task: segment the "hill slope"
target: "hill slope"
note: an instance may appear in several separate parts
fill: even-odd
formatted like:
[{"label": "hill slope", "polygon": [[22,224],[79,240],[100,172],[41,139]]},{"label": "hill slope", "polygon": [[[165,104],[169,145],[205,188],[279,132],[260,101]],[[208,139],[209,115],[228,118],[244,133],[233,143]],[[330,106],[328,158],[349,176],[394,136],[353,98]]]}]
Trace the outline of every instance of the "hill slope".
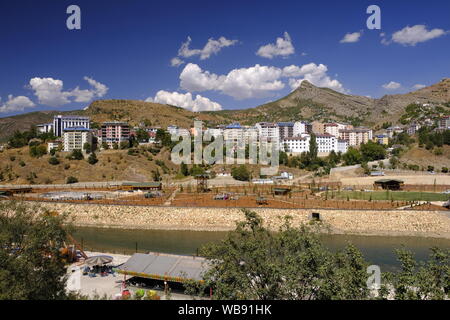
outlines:
[{"label": "hill slope", "polygon": [[304,80],[301,85],[287,96],[276,101],[265,104],[255,108],[240,110],[227,110],[216,112],[208,112],[208,114],[217,114],[232,121],[240,121],[246,124],[250,124],[260,121],[282,121],[306,119],[311,120],[341,120],[358,124],[375,125],[385,121],[396,122],[404,112],[406,106],[412,103],[445,103],[450,101],[450,79],[443,79],[440,83],[406,94],[386,95],[379,99],[374,99],[362,96],[342,94],[327,88],[319,88]]},{"label": "hill slope", "polygon": [[372,126],[386,122],[396,123],[405,111],[406,106],[412,103],[435,103],[439,104],[450,102],[450,79],[446,78],[434,85],[406,94],[386,95],[379,99],[374,99],[362,96],[342,94],[327,88],[319,88],[304,80],[301,86],[282,99],[253,108],[238,110],[229,110],[205,112],[192,112],[183,108],[135,100],[100,100],[92,102],[90,106],[84,110],[76,110],[68,112],[48,111],[34,112],[0,119],[0,141],[4,141],[16,130],[27,130],[32,125],[48,122],[57,114],[76,114],[90,116],[94,122],[99,122],[116,120],[128,122],[132,125],[138,125],[143,122],[162,127],[172,124],[184,127],[192,127],[194,119],[203,120],[207,126],[235,121],[250,125],[262,121],[285,121],[306,119],[323,121],[332,120],[350,122],[358,125],[362,124]]}]

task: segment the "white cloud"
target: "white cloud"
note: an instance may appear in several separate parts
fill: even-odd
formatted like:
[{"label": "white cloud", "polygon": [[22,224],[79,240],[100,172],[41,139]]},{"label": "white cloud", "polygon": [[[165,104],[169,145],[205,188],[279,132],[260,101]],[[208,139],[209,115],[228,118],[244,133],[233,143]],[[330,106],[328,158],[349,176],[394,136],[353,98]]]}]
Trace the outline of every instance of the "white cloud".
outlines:
[{"label": "white cloud", "polygon": [[340,40],[340,43],[353,43],[358,42],[362,34],[362,32],[356,32],[352,33],[347,33],[344,37],[344,38]]},{"label": "white cloud", "polygon": [[61,80],[50,78],[41,78],[35,77],[30,80],[29,84],[34,93],[38,98],[39,103],[50,106],[57,106],[70,103],[73,96],[73,102],[87,102],[96,97],[102,97],[109,91],[107,86],[89,77],[83,77],[90,85],[94,89],[81,89],[78,87],[71,91],[63,91],[63,81]]},{"label": "white cloud", "polygon": [[180,75],[180,87],[188,91],[204,91],[213,90],[218,91],[238,99],[242,99],[267,96],[270,92],[283,89],[284,85],[279,79],[282,74],[282,70],[278,68],[274,67],[256,65],[248,68],[233,69],[226,75],[217,75],[201,69],[198,65],[190,63],[185,67]]},{"label": "white cloud", "polygon": [[258,64],[252,67],[236,69],[231,70],[227,75],[219,75],[202,70],[197,64],[188,63],[180,74],[180,87],[188,91],[218,91],[222,93],[233,97],[237,99],[243,99],[269,96],[275,91],[282,90],[286,85],[281,81],[283,77],[292,78],[288,81],[291,88],[295,89],[301,80],[307,80],[313,84],[320,87],[326,87],[341,92],[347,92],[339,81],[331,78],[327,75],[328,67],[322,64],[309,63],[302,66],[291,65],[283,68],[283,69],[271,66],[262,66]]},{"label": "white cloud", "polygon": [[414,46],[418,43],[424,42],[444,35],[447,33],[441,29],[437,29],[427,30],[427,27],[424,25],[415,25],[411,27],[408,26],[392,34],[392,41],[406,46]]},{"label": "white cloud", "polygon": [[217,40],[210,38],[202,49],[190,49],[190,44],[192,40],[189,36],[186,42],[184,42],[178,52],[178,56],[182,57],[187,58],[197,55],[199,55],[201,60],[208,59],[212,54],[216,54],[221,51],[222,48],[231,46],[237,43],[237,40],[229,40],[222,36]]},{"label": "white cloud", "polygon": [[411,88],[417,90],[427,87],[425,86],[427,85],[420,84],[416,84]]},{"label": "white cloud", "polygon": [[389,90],[395,90],[400,88],[401,86],[401,84],[397,82],[392,81],[386,84],[382,85],[383,88]]},{"label": "white cloud", "polygon": [[175,57],[171,59],[171,66],[176,67],[177,67],[183,64],[184,62],[183,60],[177,57]]},{"label": "white cloud", "polygon": [[259,48],[256,54],[259,56],[271,59],[276,56],[286,57],[290,55],[295,53],[295,50],[292,44],[291,38],[287,32],[284,32],[284,38],[278,37],[275,44],[270,43]]},{"label": "white cloud", "polygon": [[[294,90],[300,86],[302,81],[306,80],[316,86],[329,88],[342,93],[348,93],[349,91],[345,89],[339,81],[335,79],[331,79],[327,74],[328,69],[326,65],[320,64],[311,63],[301,66],[291,65],[283,68],[283,76],[290,77],[289,84],[292,90]],[[302,77],[298,79],[293,79],[296,77]]]},{"label": "white cloud", "polygon": [[167,104],[176,106],[196,112],[203,111],[215,111],[222,110],[222,106],[220,104],[200,95],[196,95],[194,100],[191,93],[186,93],[186,94],[175,92],[170,92],[161,90],[157,92],[154,98],[149,97],[146,101],[149,102],[154,102],[163,104]]},{"label": "white cloud", "polygon": [[35,106],[35,105],[29,98],[25,96],[21,96],[13,97],[14,96],[9,94],[8,99],[5,103],[0,106],[0,113],[12,112],[19,111],[23,111],[27,108],[31,108]]}]

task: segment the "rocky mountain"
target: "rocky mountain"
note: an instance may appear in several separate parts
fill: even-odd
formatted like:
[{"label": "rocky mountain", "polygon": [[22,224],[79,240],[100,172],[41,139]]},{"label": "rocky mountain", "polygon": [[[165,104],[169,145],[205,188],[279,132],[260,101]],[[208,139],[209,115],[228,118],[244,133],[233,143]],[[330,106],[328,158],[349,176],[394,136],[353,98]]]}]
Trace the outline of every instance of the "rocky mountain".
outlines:
[{"label": "rocky mountain", "polygon": [[440,104],[450,102],[450,79],[447,78],[436,84],[410,93],[393,95],[386,95],[379,99],[375,99],[363,96],[342,94],[327,88],[319,88],[304,80],[299,87],[288,95],[276,101],[265,104],[255,108],[240,110],[226,110],[213,113],[233,121],[239,121],[246,124],[250,124],[260,121],[282,121],[306,119],[311,120],[337,120],[372,126],[387,121],[395,123],[401,117],[407,105],[414,103],[431,103]]}]

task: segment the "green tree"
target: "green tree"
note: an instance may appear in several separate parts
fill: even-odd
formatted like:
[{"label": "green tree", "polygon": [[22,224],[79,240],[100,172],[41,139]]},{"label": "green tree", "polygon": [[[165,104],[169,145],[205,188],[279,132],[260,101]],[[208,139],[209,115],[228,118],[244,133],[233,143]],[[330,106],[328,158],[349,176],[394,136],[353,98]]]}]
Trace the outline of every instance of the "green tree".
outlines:
[{"label": "green tree", "polygon": [[72,152],[67,158],[71,160],[80,160],[84,159],[84,157],[82,151],[78,149],[74,149]]},{"label": "green tree", "polygon": [[92,165],[96,164],[98,161],[98,160],[95,153],[91,153],[89,157],[88,158],[88,163]]},{"label": "green tree", "polygon": [[47,149],[45,145],[41,144],[39,145],[34,145],[29,148],[29,153],[31,157],[35,157],[37,158],[41,157],[47,153]]},{"label": "green tree", "polygon": [[249,181],[250,179],[250,173],[246,166],[244,165],[240,165],[240,166],[232,168],[231,173],[232,177],[237,180],[242,181]]},{"label": "green tree", "polygon": [[289,218],[285,217],[285,222],[276,233],[264,228],[262,219],[255,213],[244,209],[246,220],[237,224],[236,230],[229,233],[226,239],[218,243],[209,244],[202,248],[201,253],[210,262],[210,269],[206,271],[203,277],[206,282],[202,285],[188,285],[187,293],[204,292],[205,287],[212,287],[213,299],[248,299],[267,300],[290,299],[363,299],[368,298],[370,294],[366,284],[367,276],[366,272],[367,264],[358,249],[352,246],[348,246],[343,250],[334,254],[323,246],[314,227],[303,226],[297,229],[292,227]]},{"label": "green tree", "polygon": [[182,162],[180,166],[180,173],[184,176],[188,176],[189,174],[189,170],[187,165],[183,162]]},{"label": "green tree", "polygon": [[362,162],[362,157],[359,151],[356,149],[350,146],[348,150],[342,157],[345,164],[346,165],[353,165],[358,164]]},{"label": "green tree", "polygon": [[310,136],[309,151],[307,154],[308,154],[309,162],[311,163],[315,163],[317,160],[318,148],[315,134],[313,133],[312,132]]},{"label": "green tree", "polygon": [[66,266],[60,251],[67,239],[66,229],[62,227],[66,216],[57,216],[50,214],[44,209],[40,207],[27,205],[23,203],[1,201],[0,206],[0,237],[1,241],[0,252],[0,300],[10,299],[15,300],[37,300],[64,299],[68,298],[65,288],[67,277]]},{"label": "green tree", "polygon": [[85,144],[84,142],[83,149],[87,154],[88,154],[92,152],[92,147],[90,143],[86,142]]},{"label": "green tree", "polygon": [[386,156],[386,149],[381,145],[371,141],[369,141],[369,142],[365,144],[361,144],[360,148],[360,152],[362,156],[363,161],[372,161],[384,159]]}]

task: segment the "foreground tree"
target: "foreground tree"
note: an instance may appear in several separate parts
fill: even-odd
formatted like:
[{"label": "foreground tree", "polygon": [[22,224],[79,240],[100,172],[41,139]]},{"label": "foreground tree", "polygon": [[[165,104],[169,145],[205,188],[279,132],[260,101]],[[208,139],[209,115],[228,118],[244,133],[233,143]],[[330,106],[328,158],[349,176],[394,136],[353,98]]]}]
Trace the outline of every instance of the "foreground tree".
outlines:
[{"label": "foreground tree", "polygon": [[24,299],[31,300],[64,299],[68,297],[65,291],[66,275],[65,263],[59,249],[63,247],[67,234],[62,225],[65,216],[57,216],[50,214],[40,207],[32,207],[22,203],[1,201],[0,206],[0,299]]},{"label": "foreground tree", "polygon": [[201,285],[188,284],[188,293],[206,292],[205,287],[211,287],[214,299],[348,299],[367,299],[370,293],[366,286],[367,276],[366,271],[367,265],[360,252],[353,246],[346,247],[343,251],[332,253],[322,245],[316,233],[312,231],[315,226],[304,226],[298,229],[292,227],[288,217],[278,232],[271,232],[263,226],[262,219],[253,212],[244,209],[246,220],[238,224],[235,232],[230,232],[227,238],[218,244],[210,244],[202,249],[202,255],[208,259],[211,267],[204,275],[205,283]]},{"label": "foreground tree", "polygon": [[382,286],[378,292],[369,289],[367,283],[368,277],[367,268],[369,264],[358,249],[350,245],[337,252],[331,252],[321,243],[318,233],[325,229],[321,223],[316,222],[296,228],[292,227],[289,217],[286,217],[284,223],[277,232],[272,232],[263,226],[263,220],[255,213],[244,209],[246,220],[237,224],[236,230],[229,233],[226,239],[218,243],[209,244],[201,249],[201,254],[208,260],[209,269],[203,274],[204,284],[189,282],[186,286],[186,294],[201,295],[210,293],[208,288],[212,288],[213,299],[300,300],[309,300],[313,299],[324,300],[387,299],[448,299],[450,290],[450,250],[433,249],[429,262],[418,265],[415,261],[411,252],[398,250],[397,255],[401,265],[399,272],[382,274]]}]

